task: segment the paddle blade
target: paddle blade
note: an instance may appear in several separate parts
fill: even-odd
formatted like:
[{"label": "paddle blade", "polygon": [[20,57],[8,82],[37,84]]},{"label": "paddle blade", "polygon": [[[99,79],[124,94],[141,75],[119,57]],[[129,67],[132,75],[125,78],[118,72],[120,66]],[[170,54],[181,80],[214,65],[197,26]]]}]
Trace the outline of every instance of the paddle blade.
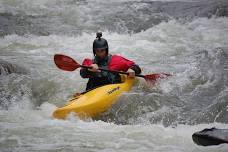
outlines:
[{"label": "paddle blade", "polygon": [[75,60],[70,57],[60,54],[55,54],[54,57],[54,61],[57,67],[60,69],[67,71],[73,71],[81,66],[75,61]]},{"label": "paddle blade", "polygon": [[157,73],[153,74],[145,75],[145,77],[144,77],[146,81],[152,83],[153,84],[159,79],[168,78],[166,77],[171,76],[171,74],[161,73]]}]

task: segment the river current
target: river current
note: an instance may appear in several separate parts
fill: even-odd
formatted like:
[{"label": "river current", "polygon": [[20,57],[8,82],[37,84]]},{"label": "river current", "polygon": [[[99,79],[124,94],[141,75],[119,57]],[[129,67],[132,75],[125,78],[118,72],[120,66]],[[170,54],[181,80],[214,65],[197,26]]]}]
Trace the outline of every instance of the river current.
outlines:
[{"label": "river current", "polygon": [[[228,146],[224,145],[208,147],[201,147],[194,144],[190,136],[195,132],[207,128],[214,127],[228,129],[228,0],[212,0],[208,1],[200,0],[189,1],[185,0],[178,1],[168,0],[162,1],[140,0],[111,0],[107,1],[91,0],[0,0],[0,152],[31,152],[46,151],[50,152],[57,151],[69,152],[73,151],[134,152],[142,151],[147,152],[228,152]],[[68,120],[57,120],[52,117],[52,113],[56,107],[62,106],[73,93],[84,91],[87,80],[80,77],[78,70],[71,72],[62,71],[56,67],[53,61],[54,54],[60,53],[70,56],[80,63],[86,58],[92,58],[92,43],[98,30],[103,31],[103,37],[108,40],[111,54],[119,54],[134,61],[142,67],[144,74],[168,72],[174,76],[159,81],[155,86],[148,86],[144,80],[140,79],[130,92],[124,93],[113,107],[95,120],[90,119],[83,121],[73,116],[69,116]]]}]

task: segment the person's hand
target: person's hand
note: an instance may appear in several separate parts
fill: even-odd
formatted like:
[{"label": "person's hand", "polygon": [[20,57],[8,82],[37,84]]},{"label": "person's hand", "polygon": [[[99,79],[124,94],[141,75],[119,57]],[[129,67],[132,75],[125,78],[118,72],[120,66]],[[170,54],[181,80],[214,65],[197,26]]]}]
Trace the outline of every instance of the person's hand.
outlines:
[{"label": "person's hand", "polygon": [[128,69],[127,74],[128,72],[128,77],[133,78],[135,77],[135,71],[131,69]]},{"label": "person's hand", "polygon": [[99,68],[97,64],[93,64],[89,66],[93,67],[91,69],[87,69],[90,71],[95,72],[100,72],[102,71],[98,70]]}]

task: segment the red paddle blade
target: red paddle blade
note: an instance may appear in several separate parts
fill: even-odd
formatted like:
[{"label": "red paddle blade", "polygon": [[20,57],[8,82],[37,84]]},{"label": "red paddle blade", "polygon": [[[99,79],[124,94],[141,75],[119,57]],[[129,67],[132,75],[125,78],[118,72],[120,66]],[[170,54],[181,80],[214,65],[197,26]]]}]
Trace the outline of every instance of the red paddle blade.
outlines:
[{"label": "red paddle blade", "polygon": [[75,60],[70,57],[60,54],[55,54],[54,57],[54,61],[57,67],[63,70],[68,71],[73,71],[81,66],[75,61]]},{"label": "red paddle blade", "polygon": [[145,77],[144,77],[146,81],[147,81],[154,84],[158,79],[168,78],[167,77],[172,75],[170,74],[162,73],[156,74],[158,73],[154,74],[145,75]]}]

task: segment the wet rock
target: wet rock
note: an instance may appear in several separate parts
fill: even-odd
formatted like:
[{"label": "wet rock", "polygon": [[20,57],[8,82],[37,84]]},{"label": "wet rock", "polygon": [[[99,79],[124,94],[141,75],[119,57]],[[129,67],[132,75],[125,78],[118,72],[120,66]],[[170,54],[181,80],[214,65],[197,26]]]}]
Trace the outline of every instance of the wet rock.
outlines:
[{"label": "wet rock", "polygon": [[23,68],[14,64],[8,62],[3,60],[0,60],[0,75],[7,75],[12,73],[25,74],[28,72]]}]

